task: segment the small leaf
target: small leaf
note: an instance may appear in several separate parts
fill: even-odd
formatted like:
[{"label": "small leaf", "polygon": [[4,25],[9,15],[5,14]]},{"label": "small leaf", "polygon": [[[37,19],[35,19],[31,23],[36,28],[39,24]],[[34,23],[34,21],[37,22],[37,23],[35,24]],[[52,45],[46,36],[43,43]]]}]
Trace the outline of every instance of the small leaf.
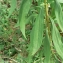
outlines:
[{"label": "small leaf", "polygon": [[24,37],[26,38],[25,33],[25,29],[26,19],[26,15],[27,15],[31,5],[32,1],[33,0],[22,0],[22,1],[19,14],[19,21],[20,29]]},{"label": "small leaf", "polygon": [[10,2],[11,6],[9,10],[9,17],[15,9],[16,8],[17,0],[11,0],[11,4]]}]

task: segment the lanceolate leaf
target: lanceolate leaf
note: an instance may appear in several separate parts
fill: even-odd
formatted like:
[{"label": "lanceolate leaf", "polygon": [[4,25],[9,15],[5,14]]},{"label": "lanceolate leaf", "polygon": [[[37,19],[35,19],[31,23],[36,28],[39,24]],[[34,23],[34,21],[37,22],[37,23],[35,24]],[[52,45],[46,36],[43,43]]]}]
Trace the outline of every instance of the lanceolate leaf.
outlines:
[{"label": "lanceolate leaf", "polygon": [[47,32],[44,40],[44,57],[45,55],[44,63],[50,63],[50,55],[51,57],[50,45],[50,44],[48,35]]},{"label": "lanceolate leaf", "polygon": [[11,4],[10,2],[11,6],[9,10],[9,17],[15,9],[16,8],[17,0],[11,0]]},{"label": "lanceolate leaf", "polygon": [[40,11],[40,12],[36,19],[35,24],[31,32],[30,39],[30,48],[29,46],[30,50],[31,55],[34,55],[38,50],[42,44],[43,35],[44,25],[44,11],[43,7]]},{"label": "lanceolate leaf", "polygon": [[55,13],[57,22],[59,26],[63,33],[63,14],[60,3],[59,4],[59,0],[55,0]]},{"label": "lanceolate leaf", "polygon": [[63,43],[62,43],[60,34],[58,30],[55,25],[54,20],[50,18],[53,26],[52,35],[53,42],[56,50],[57,52],[61,57],[63,60]]},{"label": "lanceolate leaf", "polygon": [[44,25],[44,8],[42,8],[39,13],[37,17],[33,28],[30,35],[30,41],[29,50],[28,63],[31,63],[31,59],[32,57],[38,50],[42,44],[43,35]]},{"label": "lanceolate leaf", "polygon": [[26,38],[25,33],[25,28],[26,20],[26,16],[30,8],[32,1],[33,0],[22,0],[22,1],[19,14],[19,19],[20,29],[25,38]]}]

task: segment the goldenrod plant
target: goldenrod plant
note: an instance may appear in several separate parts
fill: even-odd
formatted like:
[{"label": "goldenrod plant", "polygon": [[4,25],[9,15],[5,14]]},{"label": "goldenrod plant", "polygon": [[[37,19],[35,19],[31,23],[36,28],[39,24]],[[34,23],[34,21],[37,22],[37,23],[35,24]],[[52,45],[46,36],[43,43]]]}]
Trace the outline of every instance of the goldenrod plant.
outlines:
[{"label": "goldenrod plant", "polygon": [[[62,35],[63,33],[63,0],[21,0],[19,13],[18,18],[17,27],[18,25],[21,31],[25,41],[27,41],[29,39],[28,47],[27,50],[28,54],[27,55],[22,63],[63,63],[63,39],[62,41],[63,37]],[[17,0],[11,0],[11,6],[9,11],[9,15],[8,17],[10,16],[15,9],[16,8]],[[26,30],[26,25],[27,25],[30,24],[31,28],[30,30],[29,28],[30,34],[29,38],[27,37]]]}]

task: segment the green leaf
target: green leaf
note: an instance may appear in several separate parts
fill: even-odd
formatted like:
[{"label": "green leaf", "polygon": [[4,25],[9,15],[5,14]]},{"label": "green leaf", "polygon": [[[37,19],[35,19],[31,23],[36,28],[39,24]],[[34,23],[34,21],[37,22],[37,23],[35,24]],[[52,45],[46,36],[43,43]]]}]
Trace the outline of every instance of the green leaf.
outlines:
[{"label": "green leaf", "polygon": [[44,63],[50,63],[50,58],[51,54],[50,47],[50,43],[49,38],[47,33],[46,31],[46,35],[44,41],[44,57],[45,55]]},{"label": "green leaf", "polygon": [[26,21],[26,17],[30,8],[32,1],[33,0],[22,0],[22,1],[19,14],[19,21],[20,29],[24,37],[26,38],[25,33],[25,27]]},{"label": "green leaf", "polygon": [[58,30],[55,25],[54,21],[51,17],[50,19],[52,23],[53,28],[52,33],[52,37],[55,48],[57,52],[60,56],[63,60],[63,43],[62,43],[60,34]]},{"label": "green leaf", "polygon": [[63,14],[61,6],[59,2],[58,3],[59,0],[58,1],[56,0],[55,3],[55,14],[57,22],[59,26],[63,33]]},{"label": "green leaf", "polygon": [[10,6],[11,4],[11,6],[9,10],[9,15],[8,18],[10,16],[15,9],[16,8],[17,0],[11,0]]},{"label": "green leaf", "polygon": [[29,60],[26,62],[31,63],[33,55],[37,52],[42,44],[43,37],[44,25],[44,10],[43,6],[40,10],[40,11],[37,17],[36,16],[36,20],[33,28],[30,35],[30,40],[29,51],[29,55],[27,59]]},{"label": "green leaf", "polygon": [[30,37],[30,47],[31,55],[34,55],[38,50],[42,44],[43,35],[44,25],[44,11],[43,7],[40,11],[40,12],[37,18],[36,19],[35,24],[32,30]]}]

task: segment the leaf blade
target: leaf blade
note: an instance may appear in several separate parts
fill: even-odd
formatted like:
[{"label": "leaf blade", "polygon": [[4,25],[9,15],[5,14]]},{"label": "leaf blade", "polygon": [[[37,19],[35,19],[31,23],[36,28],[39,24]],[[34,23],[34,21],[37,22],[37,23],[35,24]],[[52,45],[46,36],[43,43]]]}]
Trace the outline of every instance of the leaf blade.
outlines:
[{"label": "leaf blade", "polygon": [[52,23],[53,28],[52,33],[52,38],[54,45],[55,48],[60,57],[63,59],[63,43],[62,43],[60,34],[58,30],[55,25],[54,21],[51,17],[50,19]]},{"label": "leaf blade", "polygon": [[19,21],[20,29],[24,37],[26,38],[25,33],[25,26],[26,20],[26,16],[30,8],[32,0],[31,1],[29,0],[22,0],[22,1],[19,14]]},{"label": "leaf blade", "polygon": [[[29,49],[32,56],[35,54],[40,47],[42,43],[43,36],[44,24],[44,13],[43,15],[44,11],[44,8],[42,8],[39,13],[36,19],[35,24],[31,32],[30,37],[30,44],[29,48],[31,49]],[[40,42],[40,43],[39,44],[39,42]]]},{"label": "leaf blade", "polygon": [[55,0],[55,14],[57,22],[59,26],[63,33],[63,14],[61,6],[59,2],[59,0]]},{"label": "leaf blade", "polygon": [[11,4],[10,2],[11,6],[9,10],[9,15],[8,18],[10,16],[15,9],[16,8],[17,0],[11,0]]},{"label": "leaf blade", "polygon": [[50,45],[49,36],[48,38],[47,30],[46,33],[44,41],[44,54],[45,58],[44,63],[50,63],[50,58],[51,54]]}]

